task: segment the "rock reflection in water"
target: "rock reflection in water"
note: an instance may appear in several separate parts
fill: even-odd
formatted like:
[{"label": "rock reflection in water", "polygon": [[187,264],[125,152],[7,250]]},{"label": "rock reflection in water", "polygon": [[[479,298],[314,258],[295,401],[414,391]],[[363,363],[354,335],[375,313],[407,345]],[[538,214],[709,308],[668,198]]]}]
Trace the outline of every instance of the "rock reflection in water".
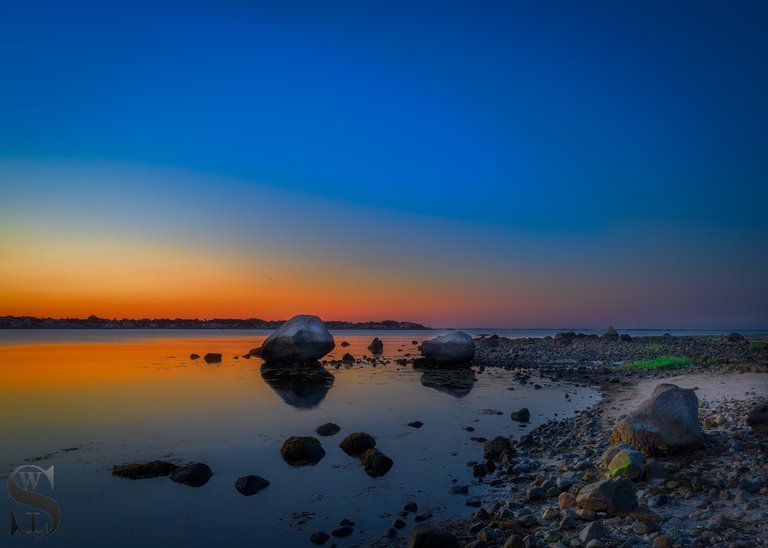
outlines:
[{"label": "rock reflection in water", "polygon": [[418,368],[416,369],[423,372],[421,379],[422,385],[451,395],[460,398],[469,394],[473,388],[477,380],[474,371],[468,367],[435,367],[433,368]]},{"label": "rock reflection in water", "polygon": [[264,381],[289,405],[299,408],[310,409],[317,406],[323,400],[334,383],[335,377],[318,364],[289,367],[285,366],[272,366],[265,364],[261,366],[261,375]]}]

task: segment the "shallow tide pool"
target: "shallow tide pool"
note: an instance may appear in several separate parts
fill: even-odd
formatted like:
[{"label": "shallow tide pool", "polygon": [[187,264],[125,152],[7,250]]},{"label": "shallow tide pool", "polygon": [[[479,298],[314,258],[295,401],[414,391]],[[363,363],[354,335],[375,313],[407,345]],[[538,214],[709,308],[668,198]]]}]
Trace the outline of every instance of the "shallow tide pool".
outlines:
[{"label": "shallow tide pool", "polygon": [[[467,372],[449,377],[397,365],[325,367],[329,374],[323,384],[277,381],[261,373],[261,359],[233,359],[260,344],[266,334],[228,335],[207,332],[159,337],[133,331],[88,337],[81,333],[42,341],[3,339],[0,349],[0,472],[5,480],[16,466],[32,463],[44,468],[55,466],[55,489],[49,492],[61,506],[61,526],[43,542],[51,546],[99,546],[103,544],[305,546],[312,531],[334,529],[342,518],[356,522],[354,535],[333,541],[342,546],[364,545],[381,537],[405,502],[416,501],[420,513],[431,511],[434,520],[467,513],[464,496],[448,494],[454,483],[470,485],[469,496],[483,495],[485,487],[474,484],[468,461],[480,460],[483,447],[471,436],[519,435],[555,416],[566,417],[597,402],[600,393],[593,389],[532,378],[529,384],[516,383],[513,372],[495,369]],[[158,459],[207,463],[216,475],[200,489],[176,484],[165,478],[133,480],[111,477],[112,464]],[[341,425],[341,433],[319,438],[327,454],[316,466],[291,467],[281,459],[279,448],[289,435],[314,435],[314,428],[327,421]],[[395,461],[390,473],[378,479],[367,476],[358,460],[348,456],[337,446],[344,436],[358,430],[374,435],[379,449]],[[395,358],[418,352],[412,343],[434,333],[377,335],[385,342],[385,355]],[[348,351],[357,357],[365,353],[373,333],[337,334],[336,358]],[[272,484],[254,496],[244,498],[232,486],[238,477],[257,473]],[[218,365],[188,359],[190,353],[222,352],[225,359]],[[525,428],[509,419],[510,412],[528,406],[533,417]],[[0,516],[24,512],[2,489]],[[8,538],[14,546],[30,541],[18,534]],[[425,423],[419,430],[406,425],[414,420]],[[345,349],[337,345],[344,339],[351,344]]]}]

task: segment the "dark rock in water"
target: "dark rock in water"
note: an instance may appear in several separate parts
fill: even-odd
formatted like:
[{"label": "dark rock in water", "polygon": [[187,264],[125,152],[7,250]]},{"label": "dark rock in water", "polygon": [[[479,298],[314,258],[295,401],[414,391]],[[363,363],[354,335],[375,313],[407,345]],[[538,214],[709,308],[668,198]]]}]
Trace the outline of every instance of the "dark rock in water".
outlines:
[{"label": "dark rock in water", "polygon": [[245,354],[241,356],[243,357],[241,358],[247,359],[251,359],[251,355],[249,354]]},{"label": "dark rock in water", "polygon": [[319,317],[310,315],[298,315],[285,322],[264,341],[261,351],[261,356],[267,363],[288,365],[312,363],[318,360],[333,350],[335,346],[333,337]]},{"label": "dark rock in water", "polygon": [[654,390],[650,398],[644,402],[613,428],[611,435],[611,443],[625,442],[649,456],[662,456],[687,452],[703,445],[704,437],[698,414],[698,398],[692,389],[684,389],[672,384],[660,384]]},{"label": "dark rock in water", "polygon": [[619,334],[618,333],[613,326],[610,326],[610,327],[606,329],[602,335],[603,340],[604,339],[611,340],[615,340],[619,338]]},{"label": "dark rock in water", "polygon": [[375,439],[370,434],[358,432],[355,432],[348,435],[339,445],[346,454],[355,457],[359,457],[368,450],[374,448],[376,444]]},{"label": "dark rock in water", "polygon": [[372,477],[379,477],[385,475],[390,470],[393,465],[393,461],[377,449],[371,448],[364,452],[360,458],[361,463],[364,465],[365,472]]},{"label": "dark rock in water", "polygon": [[335,377],[319,365],[289,366],[275,366],[267,364],[262,364],[260,373],[263,379],[287,404],[300,408],[311,408],[316,406],[323,400],[334,383]]},{"label": "dark rock in water", "polygon": [[465,364],[472,360],[475,354],[475,344],[471,337],[466,333],[459,331],[455,331],[423,342],[421,348],[421,352],[426,359],[433,364],[440,365],[458,365]]},{"label": "dark rock in water", "polygon": [[420,428],[424,425],[424,423],[420,421],[415,421],[407,424],[409,425],[407,426],[419,429]]},{"label": "dark rock in water", "polygon": [[513,421],[526,423],[530,421],[530,413],[527,408],[523,408],[518,411],[513,411],[510,416]]},{"label": "dark rock in water", "polygon": [[[442,367],[423,370],[421,381],[422,385],[451,395],[460,398],[469,394],[473,388],[477,380],[474,372],[471,368],[463,367]],[[414,364],[415,369],[422,369]]]},{"label": "dark rock in water", "polygon": [[321,545],[328,541],[330,537],[327,533],[320,531],[311,534],[309,539],[311,543],[318,544],[316,545]]},{"label": "dark rock in water", "polygon": [[125,464],[119,465],[114,465],[112,469],[112,475],[114,476],[132,479],[142,479],[167,476],[180,466],[166,461],[156,460],[151,462]]},{"label": "dark rock in water", "polygon": [[497,436],[484,444],[484,450],[483,455],[484,459],[499,460],[504,452],[508,452],[513,455],[515,450],[511,447],[509,439],[503,436]]},{"label": "dark rock in water", "polygon": [[455,486],[451,486],[450,491],[449,489],[450,494],[468,494],[469,489],[469,485],[453,485]]},{"label": "dark rock in water", "polygon": [[262,351],[261,347],[257,347],[249,350],[249,355],[255,357],[261,357],[261,351]]},{"label": "dark rock in water", "polygon": [[405,504],[404,504],[402,508],[404,511],[409,512],[416,512],[418,509],[418,505],[414,502],[409,502]]},{"label": "dark rock in water", "polygon": [[262,490],[270,485],[269,481],[257,475],[249,475],[238,478],[234,484],[237,491],[246,496],[251,496]]},{"label": "dark rock in water", "polygon": [[768,435],[768,400],[765,400],[754,406],[750,411],[747,418],[747,424],[752,428],[755,433],[762,435]]},{"label": "dark rock in water", "polygon": [[341,361],[347,363],[353,363],[355,362],[355,358],[350,353],[346,353],[342,356]]},{"label": "dark rock in water", "polygon": [[220,353],[206,353],[204,357],[204,361],[208,363],[214,363],[221,362],[222,360],[222,354]]},{"label": "dark rock in water", "polygon": [[329,422],[319,426],[314,430],[318,435],[325,436],[330,436],[334,435],[340,431],[340,427],[337,424]]},{"label": "dark rock in water", "polygon": [[196,354],[197,353],[193,353],[188,357],[192,360],[195,360],[200,358],[200,355]]},{"label": "dark rock in water", "polygon": [[408,548],[458,548],[459,544],[457,538],[449,532],[427,524],[420,523],[415,526],[411,533],[407,544]]},{"label": "dark rock in water", "polygon": [[730,342],[740,342],[745,340],[745,337],[741,334],[737,332],[733,332],[728,335],[727,340]]},{"label": "dark rock in water", "polygon": [[418,341],[414,340],[413,341],[412,339],[411,344],[415,346],[418,345]]},{"label": "dark rock in water", "polygon": [[177,483],[181,483],[189,486],[198,487],[205,485],[210,479],[214,475],[211,469],[204,463],[196,463],[180,467],[173,471],[169,476],[171,480]]},{"label": "dark rock in water", "polygon": [[368,350],[375,354],[383,354],[383,342],[376,336],[372,341],[370,345],[368,346]]},{"label": "dark rock in water", "polygon": [[609,516],[625,515],[635,510],[638,506],[637,498],[633,484],[629,479],[616,477],[599,481],[585,486],[580,490],[576,498],[576,503],[579,508],[588,509],[597,512],[606,512]]},{"label": "dark rock in water", "polygon": [[406,366],[408,362],[408,360],[404,358],[401,358],[396,360],[396,364],[402,366]]},{"label": "dark rock in water", "polygon": [[286,462],[292,466],[313,465],[320,461],[326,454],[320,443],[316,438],[308,436],[304,437],[298,436],[290,436],[284,443],[281,448],[281,454]]},{"label": "dark rock in water", "polygon": [[336,537],[343,538],[351,535],[354,531],[351,526],[341,526],[331,531],[331,535]]},{"label": "dark rock in water", "polygon": [[349,347],[350,345],[351,344],[347,341],[342,341],[340,344],[341,347]]}]

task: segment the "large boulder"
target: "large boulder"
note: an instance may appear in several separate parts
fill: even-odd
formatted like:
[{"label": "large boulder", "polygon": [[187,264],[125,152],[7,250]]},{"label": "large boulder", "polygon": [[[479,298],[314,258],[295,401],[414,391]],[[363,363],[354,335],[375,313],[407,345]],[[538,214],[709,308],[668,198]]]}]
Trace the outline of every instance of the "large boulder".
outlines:
[{"label": "large boulder", "polygon": [[606,513],[611,516],[622,515],[627,515],[638,507],[638,503],[635,489],[631,481],[625,478],[614,477],[584,486],[579,492],[576,498],[576,505],[580,508]]},{"label": "large boulder", "polygon": [[698,398],[692,389],[684,389],[672,384],[660,384],[654,390],[650,398],[643,403],[612,429],[611,440],[613,444],[624,442],[650,456],[665,456],[671,454],[685,453],[702,445],[704,441],[704,436],[698,416]]},{"label": "large boulder", "polygon": [[475,351],[475,344],[471,337],[466,333],[459,331],[454,331],[447,334],[423,342],[421,348],[421,352],[426,359],[433,364],[442,365],[453,365],[464,364],[470,361],[474,357]]},{"label": "large boulder", "polygon": [[269,336],[264,342],[261,348],[261,356],[268,364],[303,364],[317,361],[335,348],[334,338],[319,317],[311,315],[297,315],[287,321]]},{"label": "large boulder", "polygon": [[750,411],[747,418],[747,422],[756,434],[768,435],[768,400],[764,400],[753,407]]},{"label": "large boulder", "polygon": [[449,532],[424,523],[418,523],[412,530],[408,540],[407,548],[458,548],[459,544],[457,538]]}]

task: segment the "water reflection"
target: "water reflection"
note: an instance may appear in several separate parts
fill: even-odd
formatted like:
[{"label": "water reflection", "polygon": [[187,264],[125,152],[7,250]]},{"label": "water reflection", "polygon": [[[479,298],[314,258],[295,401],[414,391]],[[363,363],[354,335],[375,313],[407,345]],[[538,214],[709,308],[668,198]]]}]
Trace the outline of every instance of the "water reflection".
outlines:
[{"label": "water reflection", "polygon": [[310,409],[315,407],[321,403],[334,383],[335,377],[318,364],[293,367],[277,366],[263,364],[261,368],[261,375],[263,379],[278,395],[286,404],[299,408]]},{"label": "water reflection", "polygon": [[451,395],[455,397],[460,398],[467,396],[472,390],[477,380],[474,371],[468,367],[414,367],[417,371],[422,371],[421,383],[422,385]]}]

